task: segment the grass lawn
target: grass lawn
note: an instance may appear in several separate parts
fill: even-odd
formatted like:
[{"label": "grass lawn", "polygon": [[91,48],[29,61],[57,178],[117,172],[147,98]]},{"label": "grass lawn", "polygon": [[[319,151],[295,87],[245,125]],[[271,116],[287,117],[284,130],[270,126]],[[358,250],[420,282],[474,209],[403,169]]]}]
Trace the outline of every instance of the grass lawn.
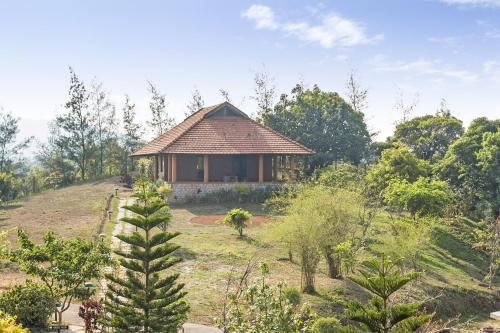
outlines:
[{"label": "grass lawn", "polygon": [[[259,205],[248,205],[228,204],[224,205],[191,204],[189,205],[172,205],[173,221],[168,229],[182,232],[174,241],[182,247],[180,253],[185,260],[176,268],[181,274],[181,281],[185,283],[191,308],[189,321],[210,324],[217,315],[225,288],[227,275],[233,269],[243,270],[249,259],[254,257],[258,260],[267,262],[270,268],[269,282],[285,281],[287,285],[300,288],[301,275],[300,267],[286,260],[287,252],[270,241],[267,235],[267,225],[259,225],[244,230],[245,237],[239,238],[236,230],[221,224],[200,224],[200,217],[225,214],[231,208],[239,207],[249,210],[255,215],[264,214]],[[437,232],[431,248],[423,254],[422,267],[425,271],[424,277],[417,283],[408,288],[402,293],[402,297],[426,299],[432,297],[438,297],[430,302],[431,306],[439,306],[441,317],[448,318],[461,314],[460,320],[471,320],[477,323],[485,321],[490,311],[500,306],[494,290],[490,290],[479,284],[487,265],[486,258],[471,249],[463,242],[455,237],[448,227],[442,227]],[[363,297],[367,295],[349,281],[329,279],[326,275],[324,263],[320,263],[320,272],[316,277],[318,296],[304,295],[304,300],[312,304],[317,311],[323,315],[332,314],[333,307],[324,299],[331,293],[342,297],[356,296]]]},{"label": "grass lawn", "polygon": [[[49,190],[13,204],[0,208],[0,230],[13,230],[17,228],[25,229],[35,241],[40,241],[45,233],[50,230],[65,238],[77,237],[89,238],[96,229],[105,205],[105,196],[114,192],[115,184],[115,179],[109,179],[71,186],[55,190]],[[25,275],[19,272],[17,268],[9,265],[1,270],[0,289],[5,288],[10,285],[25,280]],[[9,233],[8,240],[16,247],[16,231]]]}]

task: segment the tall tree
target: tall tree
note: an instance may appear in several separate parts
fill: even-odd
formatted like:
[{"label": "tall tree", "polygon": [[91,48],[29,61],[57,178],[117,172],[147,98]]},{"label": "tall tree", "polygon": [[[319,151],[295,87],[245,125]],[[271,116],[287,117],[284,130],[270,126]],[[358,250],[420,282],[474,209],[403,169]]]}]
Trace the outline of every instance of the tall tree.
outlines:
[{"label": "tall tree", "polygon": [[347,91],[347,96],[349,103],[355,112],[363,112],[367,107],[368,90],[361,87],[355,76],[354,71],[351,71],[346,85]]},{"label": "tall tree", "polygon": [[89,96],[84,84],[70,66],[70,77],[69,99],[65,106],[67,112],[56,117],[55,125],[60,129],[60,135],[57,140],[59,146],[61,146],[67,154],[69,159],[78,165],[81,180],[85,180],[87,175],[86,172],[89,166],[89,161],[93,153],[94,145],[93,138],[96,131],[94,118],[88,107],[88,102]]},{"label": "tall tree", "polygon": [[104,172],[104,166],[106,150],[111,141],[116,135],[116,113],[115,106],[110,101],[107,93],[103,90],[102,83],[93,83],[90,95],[91,111],[93,113],[93,117],[95,121],[95,129],[96,143],[98,150],[98,163],[99,175],[102,176]]},{"label": "tall tree", "polygon": [[408,120],[413,112],[414,112],[419,102],[419,97],[420,97],[418,93],[415,93],[412,100],[409,102],[406,101],[404,92],[400,89],[398,87],[397,95],[397,99],[394,108],[397,113],[401,115],[401,120],[397,121],[396,124],[400,122],[404,122]]},{"label": "tall tree", "polygon": [[142,141],[141,138],[143,134],[143,130],[140,125],[141,124],[136,123],[135,116],[136,118],[135,104],[131,102],[129,95],[125,95],[125,100],[123,108],[123,129],[124,133],[123,138],[123,145],[125,149],[124,163],[125,169],[125,173],[127,173],[129,161],[128,160],[128,155],[134,151],[140,146]]},{"label": "tall tree", "polygon": [[173,118],[169,116],[167,109],[166,95],[160,92],[152,82],[148,81],[148,89],[151,95],[151,100],[149,104],[150,109],[152,117],[151,121],[147,123],[153,128],[157,135],[161,135],[173,127],[175,122]]},{"label": "tall tree", "polygon": [[201,95],[199,90],[196,88],[193,92],[191,101],[188,103],[187,107],[188,111],[184,113],[186,117],[187,117],[192,114],[204,107],[204,101]]},{"label": "tall tree", "polygon": [[17,137],[19,133],[19,123],[20,119],[13,117],[11,113],[5,112],[3,108],[0,108],[0,172],[15,173],[18,165],[19,159],[23,151],[30,143],[33,139],[33,137],[26,138],[18,142]]},{"label": "tall tree", "polygon": [[250,97],[257,102],[257,109],[256,118],[261,122],[263,114],[267,113],[271,111],[273,106],[276,93],[276,88],[274,83],[274,79],[264,68],[259,72],[255,73],[254,79],[255,85],[254,91],[255,95]]},{"label": "tall tree", "polygon": [[317,151],[310,161],[310,168],[328,164],[333,161],[343,161],[357,164],[367,157],[371,140],[365,121],[363,113],[354,111],[351,106],[336,93],[323,91],[317,86],[306,90],[300,85],[296,85],[292,91],[292,96],[282,95],[272,111],[263,115],[263,123],[277,131],[282,133],[304,145]]},{"label": "tall tree", "polygon": [[444,113],[439,112],[435,115],[428,115],[401,122],[397,124],[393,139],[402,142],[411,149],[419,158],[430,161],[436,161],[443,157],[451,143],[452,143],[462,135],[464,131],[462,121],[452,116],[449,111]]},{"label": "tall tree", "polygon": [[185,293],[183,289],[184,285],[176,282],[180,274],[168,274],[170,268],[181,261],[181,257],[171,255],[180,247],[169,241],[180,234],[154,230],[170,220],[171,214],[163,208],[167,205],[165,201],[159,199],[158,193],[149,191],[151,183],[142,180],[137,183],[139,190],[134,196],[138,199],[133,205],[123,207],[134,215],[123,218],[124,222],[134,225],[138,229],[130,235],[121,234],[116,237],[132,247],[129,251],[118,250],[114,252],[120,257],[119,263],[125,270],[125,277],[108,274],[107,277],[110,282],[107,294],[106,311],[112,315],[107,320],[107,326],[113,328],[116,333],[140,332],[144,333],[167,332],[172,333],[176,332],[185,320],[188,306],[184,300]]},{"label": "tall tree", "polygon": [[465,134],[451,144],[444,157],[435,167],[437,175],[448,182],[452,187],[456,196],[460,199],[466,214],[473,214],[480,218],[500,216],[500,180],[498,176],[500,172],[500,155],[498,147],[499,143],[500,119],[492,120],[482,117],[473,120],[469,126]]}]

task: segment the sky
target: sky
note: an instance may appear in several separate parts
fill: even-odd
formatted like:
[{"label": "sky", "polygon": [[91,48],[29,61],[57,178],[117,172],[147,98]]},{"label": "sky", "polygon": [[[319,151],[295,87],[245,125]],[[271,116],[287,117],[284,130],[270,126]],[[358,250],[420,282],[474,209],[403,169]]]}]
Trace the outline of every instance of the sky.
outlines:
[{"label": "sky", "polygon": [[288,93],[296,83],[303,82],[308,88],[316,84],[322,89],[346,95],[346,82],[350,72],[354,71],[358,82],[368,90],[368,108],[364,111],[369,128],[381,141],[391,134],[395,124],[402,116],[394,106],[401,97],[406,104],[417,103],[412,116],[435,113],[443,97],[454,115],[463,120],[465,125],[478,116],[500,118],[500,0],[376,0],[308,1],[291,0],[271,1],[190,0],[176,1],[91,1],[58,1],[0,0],[0,106],[21,118],[21,136],[33,135],[43,142],[48,134],[47,123],[64,109],[69,83],[69,65],[89,87],[92,81],[101,82],[120,112],[125,93],[136,103],[139,121],[144,122],[149,118],[147,80],[151,81],[167,96],[169,114],[181,121],[194,89],[198,88],[207,106],[223,101],[218,89],[226,89],[235,105],[248,114],[255,113],[254,88],[254,74],[264,69],[273,77],[278,93]]}]

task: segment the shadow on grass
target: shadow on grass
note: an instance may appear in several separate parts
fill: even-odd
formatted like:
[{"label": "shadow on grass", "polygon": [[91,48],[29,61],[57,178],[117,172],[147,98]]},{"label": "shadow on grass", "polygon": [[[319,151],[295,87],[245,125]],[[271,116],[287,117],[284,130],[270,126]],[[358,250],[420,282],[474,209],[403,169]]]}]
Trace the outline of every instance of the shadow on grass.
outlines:
[{"label": "shadow on grass", "polygon": [[178,257],[180,257],[186,260],[193,260],[197,259],[198,255],[196,252],[191,250],[184,247],[182,247],[178,249],[171,255]]}]

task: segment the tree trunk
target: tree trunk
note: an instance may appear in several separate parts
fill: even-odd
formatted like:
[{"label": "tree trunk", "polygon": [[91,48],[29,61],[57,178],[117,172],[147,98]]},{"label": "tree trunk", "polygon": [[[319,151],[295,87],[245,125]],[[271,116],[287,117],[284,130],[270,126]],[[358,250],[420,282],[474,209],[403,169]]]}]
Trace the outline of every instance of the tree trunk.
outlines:
[{"label": "tree trunk", "polygon": [[310,294],[314,294],[316,293],[314,285],[314,273],[310,272],[307,271],[309,270],[303,269],[302,268],[303,272],[303,292],[306,293]]},{"label": "tree trunk", "polygon": [[341,266],[341,262],[340,257],[335,255],[328,251],[325,254],[325,258],[327,263],[328,269],[328,276],[333,279],[341,279],[342,277]]}]

